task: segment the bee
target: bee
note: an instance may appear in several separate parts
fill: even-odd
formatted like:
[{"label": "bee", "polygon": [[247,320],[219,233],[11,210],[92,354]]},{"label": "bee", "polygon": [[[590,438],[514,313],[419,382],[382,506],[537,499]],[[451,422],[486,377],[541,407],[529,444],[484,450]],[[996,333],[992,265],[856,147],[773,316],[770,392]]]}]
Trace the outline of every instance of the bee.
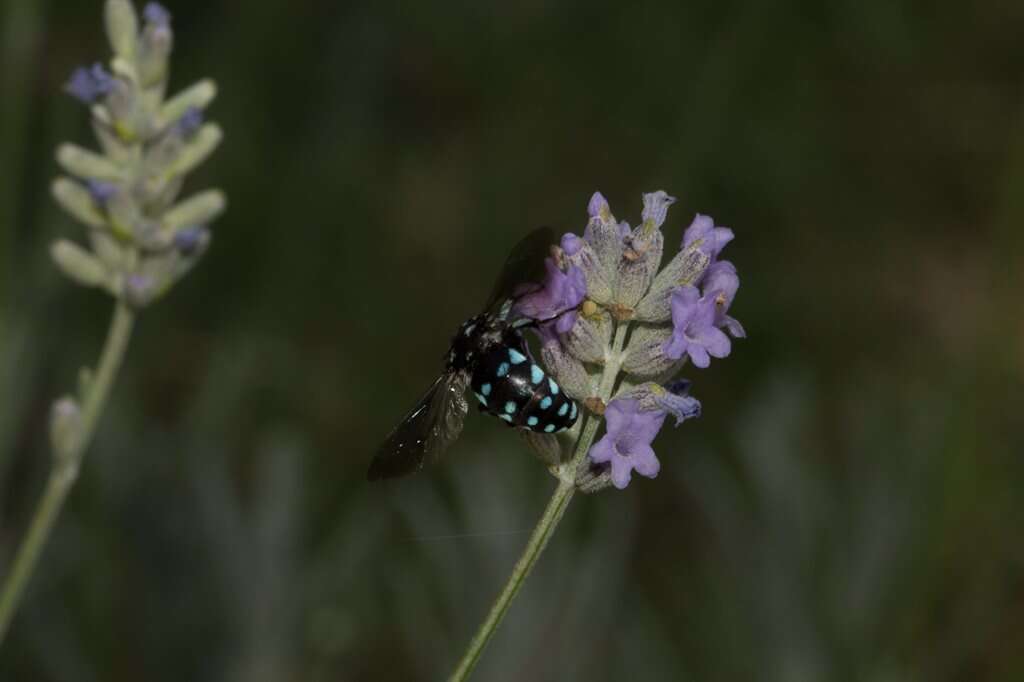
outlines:
[{"label": "bee", "polygon": [[578,416],[577,404],[541,366],[532,359],[522,329],[536,325],[539,321],[515,316],[514,303],[525,294],[536,290],[544,272],[544,258],[556,240],[552,228],[539,228],[528,235],[514,247],[506,261],[483,311],[460,325],[447,352],[444,369],[418,403],[388,436],[375,454],[368,471],[369,481],[402,476],[421,470],[427,462],[436,460],[460,435],[468,409],[465,389],[470,388],[481,411],[502,420],[509,426],[547,434],[557,433],[572,427]]}]

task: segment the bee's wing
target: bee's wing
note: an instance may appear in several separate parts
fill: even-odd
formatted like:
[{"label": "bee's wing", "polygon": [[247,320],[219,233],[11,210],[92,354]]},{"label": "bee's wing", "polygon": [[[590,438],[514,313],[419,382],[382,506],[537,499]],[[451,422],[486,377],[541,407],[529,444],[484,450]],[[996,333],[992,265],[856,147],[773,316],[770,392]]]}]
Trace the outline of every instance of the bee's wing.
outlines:
[{"label": "bee's wing", "polygon": [[500,273],[485,307],[486,311],[496,314],[501,307],[507,300],[517,298],[530,291],[539,288],[545,274],[544,260],[550,253],[551,247],[558,242],[555,231],[552,227],[540,227],[530,232],[513,248]]},{"label": "bee's wing", "polygon": [[464,372],[448,372],[438,378],[416,406],[388,436],[375,455],[367,475],[369,481],[406,475],[422,469],[425,463],[436,459],[460,434],[468,408],[464,393],[470,377]]}]

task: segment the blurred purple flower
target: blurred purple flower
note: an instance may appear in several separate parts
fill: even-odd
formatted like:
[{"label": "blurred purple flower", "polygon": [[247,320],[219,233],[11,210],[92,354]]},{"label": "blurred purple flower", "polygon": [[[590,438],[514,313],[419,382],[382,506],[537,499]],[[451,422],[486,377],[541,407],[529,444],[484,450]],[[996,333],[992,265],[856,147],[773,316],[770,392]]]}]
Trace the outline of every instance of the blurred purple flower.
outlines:
[{"label": "blurred purple flower", "polygon": [[193,254],[207,232],[206,228],[199,226],[190,226],[179,231],[174,235],[173,242],[176,249],[183,255],[187,256]]},{"label": "blurred purple flower", "polygon": [[734,237],[734,233],[731,229],[723,227],[715,227],[713,218],[701,214],[697,214],[691,224],[684,233],[682,248],[685,249],[698,240],[702,240],[699,250],[707,254],[713,263],[719,254]]},{"label": "blurred purple flower", "polygon": [[588,204],[588,215],[591,217],[599,217],[602,211],[611,211],[607,201],[600,192],[595,192],[592,196]]},{"label": "blurred purple flower", "polygon": [[586,281],[583,271],[575,265],[570,265],[567,272],[563,272],[557,265],[552,257],[545,260],[546,276],[541,289],[525,295],[515,303],[514,310],[521,316],[540,321],[556,320],[555,325],[558,333],[564,333],[571,329],[576,319],[576,309],[586,296]]},{"label": "blurred purple flower", "polygon": [[729,355],[731,348],[731,343],[727,335],[715,326],[716,305],[713,298],[702,297],[694,286],[684,286],[674,290],[671,297],[671,313],[673,324],[673,334],[663,347],[663,351],[667,357],[674,360],[682,358],[687,353],[696,367],[705,368],[711,363],[709,357],[723,358]]},{"label": "blurred purple flower", "polygon": [[164,6],[156,2],[148,2],[143,9],[143,17],[146,22],[157,27],[164,28],[169,26],[171,19],[171,14]]},{"label": "blurred purple flower", "polygon": [[68,82],[64,87],[65,92],[86,104],[90,104],[100,97],[110,92],[114,84],[114,77],[98,62],[89,67],[80,67],[74,70]]},{"label": "blurred purple flower", "polygon": [[605,409],[606,433],[589,451],[588,456],[594,464],[609,464],[612,484],[621,490],[629,484],[633,470],[647,478],[654,478],[660,470],[660,464],[651,445],[664,422],[666,414],[660,410],[650,411],[641,411],[637,399],[613,399]]},{"label": "blurred purple flower", "polygon": [[204,118],[202,110],[196,107],[189,107],[181,117],[174,125],[175,132],[183,138],[189,138],[199,129],[203,122]]},{"label": "blurred purple flower", "polygon": [[561,238],[560,245],[566,256],[571,257],[575,256],[583,249],[585,242],[583,239],[572,233],[567,233]]},{"label": "blurred purple flower", "polygon": [[104,181],[96,180],[86,180],[86,187],[94,202],[104,207],[117,193],[118,189],[116,184]]}]

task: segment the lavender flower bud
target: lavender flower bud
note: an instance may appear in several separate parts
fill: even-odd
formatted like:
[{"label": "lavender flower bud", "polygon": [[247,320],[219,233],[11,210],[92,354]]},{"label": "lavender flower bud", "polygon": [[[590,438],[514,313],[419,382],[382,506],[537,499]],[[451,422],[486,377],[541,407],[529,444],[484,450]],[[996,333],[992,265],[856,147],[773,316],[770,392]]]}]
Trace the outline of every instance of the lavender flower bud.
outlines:
[{"label": "lavender flower bud", "polygon": [[104,203],[109,219],[110,230],[118,237],[129,241],[137,235],[141,221],[141,214],[139,206],[128,192],[114,192]]},{"label": "lavender flower bud", "polygon": [[74,243],[64,239],[58,239],[51,247],[51,256],[58,267],[64,274],[74,281],[82,285],[91,287],[104,285],[110,277],[105,265],[91,253]]},{"label": "lavender flower bud", "polygon": [[56,155],[57,162],[69,173],[79,178],[101,180],[111,182],[118,182],[124,180],[124,169],[105,157],[74,144],[64,143],[58,147]]},{"label": "lavender flower bud", "polygon": [[593,396],[596,392],[596,388],[592,379],[581,362],[565,351],[559,339],[557,333],[551,324],[543,324],[538,326],[538,333],[541,338],[541,355],[544,365],[548,371],[570,396],[578,400]]},{"label": "lavender flower bud", "polygon": [[156,3],[149,3],[145,8],[143,14],[146,23],[139,41],[139,51],[138,64],[141,83],[144,87],[162,86],[166,79],[168,59],[173,45],[173,35],[170,25],[170,14],[161,6]]},{"label": "lavender flower bud", "polygon": [[134,58],[135,49],[138,32],[138,19],[132,3],[128,0],[107,0],[105,7],[105,17],[107,34],[112,50],[118,57],[130,61]]},{"label": "lavender flower bud", "polygon": [[615,299],[617,303],[630,309],[634,308],[648,290],[659,268],[663,250],[663,234],[656,229],[648,233],[642,225],[634,230],[626,240],[622,258],[618,265],[617,288]]},{"label": "lavender flower bud", "polygon": [[604,364],[606,351],[610,344],[612,332],[612,321],[610,315],[603,311],[597,311],[590,315],[578,315],[574,325],[563,338],[564,349],[571,355],[582,362],[597,364]]},{"label": "lavender flower bud", "polygon": [[167,177],[183,175],[189,172],[205,160],[216,148],[223,137],[220,127],[215,124],[209,123],[200,127],[182,148],[180,153],[165,171]]},{"label": "lavender flower bud", "polygon": [[614,290],[619,262],[622,256],[623,247],[619,224],[611,213],[608,203],[600,193],[595,193],[591,199],[588,209],[590,219],[584,233],[584,238],[592,247],[597,257],[597,265],[600,269],[600,278],[608,284],[610,289]]},{"label": "lavender flower bud", "polygon": [[123,246],[105,230],[90,230],[89,236],[92,249],[94,253],[110,273],[121,271],[126,267],[127,254]]},{"label": "lavender flower bud", "polygon": [[209,105],[216,95],[216,86],[212,80],[205,79],[198,82],[166,101],[160,109],[159,120],[161,128],[181,119],[188,110],[193,108],[202,110]]},{"label": "lavender flower bud", "polygon": [[655,380],[676,371],[683,363],[677,358],[671,358],[664,352],[664,346],[671,338],[673,332],[671,328],[641,324],[634,330],[628,346],[622,366],[623,371],[634,378]]},{"label": "lavender flower bud", "polygon": [[70,215],[85,225],[92,228],[102,228],[105,224],[105,219],[103,215],[98,209],[90,192],[79,183],[65,177],[61,177],[55,180],[51,186],[51,194],[60,206]]},{"label": "lavender flower bud", "polygon": [[609,463],[594,463],[588,458],[584,458],[577,469],[575,482],[577,490],[585,494],[592,494],[607,489],[613,485],[611,477],[611,467]]},{"label": "lavender flower bud", "polygon": [[601,266],[595,251],[587,241],[571,233],[567,233],[562,237],[561,244],[565,261],[569,264],[577,267],[583,272],[586,283],[587,296],[592,300],[603,305],[611,304],[613,294],[612,283],[608,280],[606,271]]},{"label": "lavender flower bud", "polygon": [[645,193],[643,196],[642,227],[648,233],[652,232],[660,228],[666,219],[669,207],[676,202],[676,198],[669,195],[665,192],[660,190],[653,193]]},{"label": "lavender flower bud", "polygon": [[708,266],[711,257],[695,245],[677,254],[656,276],[648,292],[636,307],[634,319],[645,322],[660,323],[668,321],[671,317],[671,308],[670,301],[672,292],[678,287],[693,284],[700,280]]},{"label": "lavender flower bud", "polygon": [[[94,115],[91,120],[91,126],[105,156],[119,166],[127,166],[135,161],[135,151],[131,145],[126,143],[110,126],[107,122]],[[97,106],[97,111],[107,112],[103,109]]]},{"label": "lavender flower bud", "polygon": [[225,209],[226,199],[223,193],[218,190],[206,190],[190,197],[172,207],[164,214],[162,222],[163,230],[176,231],[189,225],[209,223]]},{"label": "lavender flower bud", "polygon": [[115,78],[110,92],[107,97],[106,104],[111,116],[113,127],[119,137],[123,140],[134,140],[149,133],[144,107],[139,94],[135,86],[120,78]]}]

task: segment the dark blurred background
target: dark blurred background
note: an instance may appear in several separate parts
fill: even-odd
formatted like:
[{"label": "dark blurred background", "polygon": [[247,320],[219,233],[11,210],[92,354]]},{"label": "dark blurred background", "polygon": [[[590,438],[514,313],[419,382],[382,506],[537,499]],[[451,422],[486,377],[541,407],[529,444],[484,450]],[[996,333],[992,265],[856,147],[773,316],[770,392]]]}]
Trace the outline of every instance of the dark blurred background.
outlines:
[{"label": "dark blurred background", "polygon": [[[427,680],[448,674],[509,573],[555,483],[517,439],[490,420],[471,416],[464,436],[441,466],[408,480],[370,487],[363,474],[375,446],[436,374],[451,332],[481,304],[511,243],[538,223],[581,232],[590,193],[601,190],[620,219],[639,220],[641,192],[663,189],[678,197],[665,231],[672,245],[698,210],[737,232],[727,252],[744,282],[732,311],[749,331],[728,359],[689,373],[706,415],[660,436],[661,476],[577,500],[477,669],[479,680],[1024,680],[1024,458],[1024,277],[1024,4],[1011,2],[701,2],[478,3],[174,2],[173,91],[209,75],[221,90],[209,116],[226,130],[223,146],[185,188],[224,187],[231,201],[204,262],[166,299],[143,315],[102,425],[0,656],[2,680]],[[108,58],[99,3],[5,1],[0,10],[0,282],[0,565],[7,566],[48,474],[46,420],[50,400],[72,387],[78,367],[97,358],[112,307],[106,295],[71,286],[47,260],[48,242],[84,234],[48,197],[55,145],[68,139],[94,146],[84,108],[60,91],[74,66]]]}]

